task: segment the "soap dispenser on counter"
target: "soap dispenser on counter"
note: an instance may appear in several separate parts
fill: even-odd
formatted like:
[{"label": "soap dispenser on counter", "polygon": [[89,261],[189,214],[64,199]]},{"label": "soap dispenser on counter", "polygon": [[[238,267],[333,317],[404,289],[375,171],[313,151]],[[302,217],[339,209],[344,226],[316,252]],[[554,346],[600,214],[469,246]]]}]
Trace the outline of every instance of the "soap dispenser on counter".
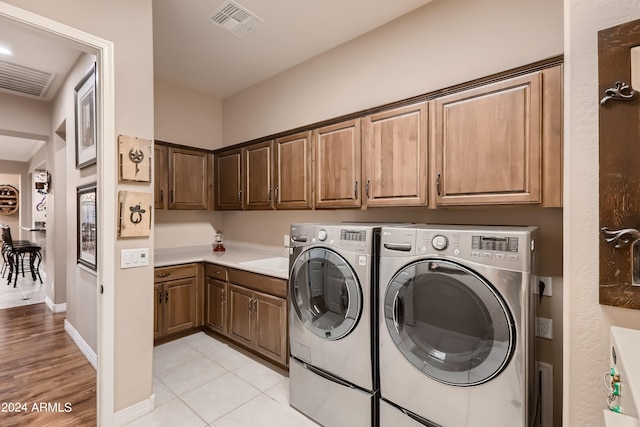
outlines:
[{"label": "soap dispenser on counter", "polygon": [[221,230],[217,230],[215,237],[215,244],[213,250],[215,252],[224,252],[225,248],[222,243],[222,238],[223,234],[222,234]]}]

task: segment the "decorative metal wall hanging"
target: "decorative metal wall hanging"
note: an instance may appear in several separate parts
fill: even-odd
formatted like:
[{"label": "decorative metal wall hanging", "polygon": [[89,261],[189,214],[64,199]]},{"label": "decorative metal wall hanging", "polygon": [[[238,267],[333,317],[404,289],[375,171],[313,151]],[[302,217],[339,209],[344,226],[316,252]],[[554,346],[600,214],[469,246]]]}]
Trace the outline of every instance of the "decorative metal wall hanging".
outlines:
[{"label": "decorative metal wall hanging", "polygon": [[145,237],[150,235],[151,226],[152,204],[152,194],[139,192],[119,191],[119,216],[118,237]]},{"label": "decorative metal wall hanging", "polygon": [[621,101],[626,102],[634,100],[637,96],[637,91],[633,90],[629,85],[621,81],[617,81],[614,87],[605,90],[605,96],[601,99],[600,104],[604,107],[608,101]]},{"label": "decorative metal wall hanging", "polygon": [[151,140],[128,136],[121,135],[118,137],[119,157],[119,180],[124,181],[147,182],[151,182]]}]

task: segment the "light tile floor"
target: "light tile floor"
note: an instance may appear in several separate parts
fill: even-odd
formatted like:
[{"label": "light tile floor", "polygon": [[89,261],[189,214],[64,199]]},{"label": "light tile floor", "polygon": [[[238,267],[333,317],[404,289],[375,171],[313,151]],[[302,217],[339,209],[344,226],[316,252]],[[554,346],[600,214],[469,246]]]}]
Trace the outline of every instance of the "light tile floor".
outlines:
[{"label": "light tile floor", "polygon": [[[0,309],[15,307],[24,305],[41,303],[45,301],[46,294],[45,291],[45,285],[41,284],[39,280],[35,281],[31,280],[31,273],[27,271],[24,278],[21,273],[19,274],[16,287],[13,287],[13,279],[10,285],[7,284],[7,274],[0,278]],[[41,267],[40,273],[44,283],[45,280],[45,273]]]},{"label": "light tile floor", "polygon": [[248,426],[275,427],[314,427],[319,425],[289,406],[289,391],[288,378],[285,372],[261,362],[256,357],[201,332],[158,346],[154,348],[153,373],[153,387],[156,407],[155,411],[125,425],[129,427],[178,426],[185,427],[244,427]]}]

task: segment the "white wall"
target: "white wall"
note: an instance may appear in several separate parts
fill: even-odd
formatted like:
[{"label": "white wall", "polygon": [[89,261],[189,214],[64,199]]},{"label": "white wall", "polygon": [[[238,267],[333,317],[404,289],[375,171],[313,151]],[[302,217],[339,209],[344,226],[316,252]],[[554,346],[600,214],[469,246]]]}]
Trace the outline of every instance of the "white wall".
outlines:
[{"label": "white wall", "polygon": [[419,9],[375,30],[228,98],[223,100],[223,146],[230,145],[418,95],[561,54],[563,50],[562,0],[521,1],[497,0],[436,0]]},{"label": "white wall", "polygon": [[[54,131],[61,123],[65,123],[67,140],[60,142],[59,149],[55,150],[54,144],[48,144],[53,160],[49,162],[52,170],[53,196],[53,217],[48,221],[54,225],[53,233],[49,233],[48,246],[51,246],[50,259],[54,265],[54,278],[49,281],[49,268],[47,264],[47,281],[52,301],[57,304],[67,302],[67,320],[81,336],[94,352],[98,352],[97,345],[98,334],[97,327],[97,278],[95,274],[77,265],[77,203],[76,190],[79,186],[97,181],[97,166],[93,165],[79,170],[75,168],[74,88],[96,61],[95,55],[82,54],[72,68],[67,78],[53,101],[51,134],[53,139]],[[65,253],[67,256],[58,256]]]},{"label": "white wall", "polygon": [[47,102],[0,92],[0,134],[4,135],[38,139],[46,138],[49,134],[50,126],[50,107]]},{"label": "white wall", "polygon": [[[39,0],[10,0],[6,2],[114,43],[113,60],[115,70],[114,87],[115,113],[115,133],[154,140],[152,8],[152,0],[114,0],[107,2],[96,0],[64,0],[53,2],[43,2]],[[152,392],[153,304],[153,257],[149,267],[122,270],[116,266],[113,272],[103,272],[105,294],[115,301],[114,323],[114,342],[105,346],[104,352],[113,352],[115,360],[113,408],[102,408],[107,411],[118,411],[149,399]],[[119,259],[121,248],[153,247],[153,234],[150,238],[140,239],[118,240],[108,253],[99,256],[103,259]],[[104,199],[112,201],[112,205],[101,209],[114,209],[118,190],[152,192],[151,185],[116,184],[113,194],[103,194]],[[116,157],[116,140],[103,142],[112,150],[104,149],[105,157],[99,163],[113,164]],[[102,175],[112,184],[117,182],[116,167],[104,171]],[[114,222],[108,226],[110,236],[116,236],[118,225]],[[64,143],[58,139],[54,146],[59,150]]]},{"label": "white wall", "polygon": [[[155,139],[161,141],[211,150],[222,147],[222,102],[212,97],[177,87],[162,81],[156,81],[154,89]],[[170,211],[166,210],[156,210],[154,218],[155,249],[175,247],[196,246],[212,244],[216,225],[221,222],[220,215],[204,211]]]},{"label": "white wall", "polygon": [[156,81],[154,87],[155,138],[162,141],[194,147],[213,150],[222,146],[222,102],[210,96],[180,88],[163,81]]},{"label": "white wall", "polygon": [[602,384],[602,375],[609,369],[609,329],[611,325],[640,329],[640,311],[599,305],[598,300],[599,287],[598,254],[599,240],[598,149],[598,111],[599,105],[597,55],[597,31],[640,18],[640,2],[636,0],[607,0],[599,1],[565,0],[565,57],[566,61],[565,100],[565,180],[564,221],[565,227],[564,264],[565,277],[564,320],[565,333],[564,354],[564,394],[565,398],[564,426],[601,426],[606,394]]}]

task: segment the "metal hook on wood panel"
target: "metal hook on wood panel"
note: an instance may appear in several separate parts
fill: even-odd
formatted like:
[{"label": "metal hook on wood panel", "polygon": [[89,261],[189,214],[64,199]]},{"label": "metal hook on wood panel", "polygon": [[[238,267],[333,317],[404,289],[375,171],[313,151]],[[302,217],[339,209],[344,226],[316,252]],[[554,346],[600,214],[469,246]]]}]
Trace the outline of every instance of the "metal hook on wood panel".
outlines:
[{"label": "metal hook on wood panel", "polygon": [[618,230],[609,230],[606,226],[601,229],[602,234],[606,241],[610,244],[615,244],[615,248],[620,248],[625,245],[629,244],[631,240],[635,240],[640,239],[640,231],[631,228]]},{"label": "metal hook on wood panel", "polygon": [[600,103],[603,107],[609,100],[616,101],[622,101],[626,102],[631,101],[637,97],[637,91],[633,90],[629,85],[621,81],[617,81],[615,84],[615,87],[609,88],[605,90],[605,96],[601,99]]}]

